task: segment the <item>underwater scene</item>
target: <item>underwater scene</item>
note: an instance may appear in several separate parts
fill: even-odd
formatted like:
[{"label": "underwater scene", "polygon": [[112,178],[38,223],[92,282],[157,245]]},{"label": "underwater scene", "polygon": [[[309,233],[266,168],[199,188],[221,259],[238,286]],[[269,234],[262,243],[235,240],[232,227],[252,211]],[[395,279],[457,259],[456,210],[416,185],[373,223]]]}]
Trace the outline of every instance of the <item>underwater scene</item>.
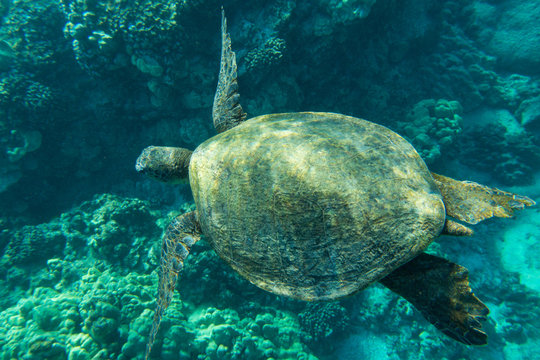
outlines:
[{"label": "underwater scene", "polygon": [[533,0],[39,0],[0,0],[0,360],[195,359],[402,360],[417,359],[470,359],[515,360],[540,358],[540,209],[540,123],[540,2]]}]

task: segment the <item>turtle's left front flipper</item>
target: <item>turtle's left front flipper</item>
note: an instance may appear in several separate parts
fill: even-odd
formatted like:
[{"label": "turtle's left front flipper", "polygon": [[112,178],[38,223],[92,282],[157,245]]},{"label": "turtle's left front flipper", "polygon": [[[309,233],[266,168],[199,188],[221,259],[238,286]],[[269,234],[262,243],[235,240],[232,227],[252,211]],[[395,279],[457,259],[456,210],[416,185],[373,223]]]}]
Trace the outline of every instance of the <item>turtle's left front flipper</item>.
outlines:
[{"label": "turtle's left front flipper", "polygon": [[411,303],[423,314],[425,318],[441,331],[452,338],[465,344],[472,345],[483,345],[487,343],[487,334],[481,330],[482,326],[480,322],[486,320],[489,310],[473,293],[469,285],[467,269],[450,261],[428,254],[423,253],[379,281],[391,290],[402,296]]},{"label": "turtle's left front flipper", "polygon": [[187,213],[177,216],[169,225],[163,237],[162,243],[158,289],[157,304],[153,320],[152,328],[150,333],[146,351],[145,359],[148,359],[151,349],[156,337],[162,318],[174,295],[174,290],[178,277],[179,273],[183,268],[184,261],[188,255],[191,248],[196,242],[200,240],[201,231],[197,217],[197,211],[192,211]]}]

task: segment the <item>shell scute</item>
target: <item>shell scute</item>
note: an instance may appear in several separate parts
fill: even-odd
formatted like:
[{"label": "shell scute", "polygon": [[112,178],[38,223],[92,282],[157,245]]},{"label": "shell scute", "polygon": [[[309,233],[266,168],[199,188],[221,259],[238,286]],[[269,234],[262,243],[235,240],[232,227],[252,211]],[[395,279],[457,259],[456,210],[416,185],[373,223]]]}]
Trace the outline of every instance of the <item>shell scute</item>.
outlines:
[{"label": "shell scute", "polygon": [[190,180],[203,232],[216,252],[237,271],[257,286],[275,293],[307,300],[335,299],[355,292],[378,280],[422,252],[441,231],[445,220],[445,211],[440,193],[424,163],[411,145],[389,129],[357,118],[332,113],[293,113],[265,115],[251,119],[201,144],[193,154],[190,166]]}]

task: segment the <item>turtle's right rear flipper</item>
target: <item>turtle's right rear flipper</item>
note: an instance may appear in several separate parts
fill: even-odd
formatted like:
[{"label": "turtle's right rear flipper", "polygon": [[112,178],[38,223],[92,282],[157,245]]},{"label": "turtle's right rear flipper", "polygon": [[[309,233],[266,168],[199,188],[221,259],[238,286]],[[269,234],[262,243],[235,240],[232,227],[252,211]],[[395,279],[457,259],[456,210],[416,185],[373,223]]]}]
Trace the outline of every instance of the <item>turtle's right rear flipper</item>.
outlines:
[{"label": "turtle's right rear flipper", "polygon": [[431,173],[443,197],[447,215],[454,218],[471,224],[475,224],[485,219],[493,217],[511,217],[514,211],[522,209],[528,206],[534,206],[535,202],[531,199],[527,197],[503,191],[495,188],[491,188],[474,182],[466,181],[460,181],[447,177],[433,173]]},{"label": "turtle's right rear flipper", "polygon": [[379,281],[391,290],[402,296],[411,303],[422,313],[425,318],[441,331],[450,337],[465,344],[472,345],[485,345],[487,341],[487,334],[481,330],[481,321],[485,321],[489,310],[472,292],[469,286],[467,269],[450,261],[428,254],[423,253]]}]

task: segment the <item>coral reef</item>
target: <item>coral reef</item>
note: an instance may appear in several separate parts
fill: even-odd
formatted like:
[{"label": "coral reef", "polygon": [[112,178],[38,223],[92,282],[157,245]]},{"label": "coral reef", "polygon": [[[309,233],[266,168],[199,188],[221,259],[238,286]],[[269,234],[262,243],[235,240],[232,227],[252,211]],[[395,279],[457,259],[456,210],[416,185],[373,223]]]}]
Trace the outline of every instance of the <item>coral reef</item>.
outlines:
[{"label": "coral reef", "polygon": [[54,76],[62,71],[60,64],[67,51],[63,44],[58,26],[62,23],[63,18],[54,1],[27,1],[21,0],[15,2],[9,7],[0,30],[0,37],[4,45],[3,54],[4,60],[8,49],[10,62],[2,61],[0,72],[0,169],[0,193],[5,191],[12,185],[17,183],[27,171],[37,166],[34,159],[26,154],[40,149],[44,132],[54,116],[54,106],[58,105]]},{"label": "coral reef", "polygon": [[59,256],[62,252],[66,242],[66,238],[58,228],[46,225],[26,226],[12,234],[10,240],[5,248],[1,261],[1,268],[9,268],[15,265],[25,265],[36,264],[36,259],[40,259],[43,262],[52,257]]},{"label": "coral reef", "polygon": [[320,38],[326,38],[337,32],[342,28],[368,16],[376,0],[354,0],[350,1],[336,0],[322,0],[308,6],[302,3],[297,4],[299,12],[313,11],[315,7],[315,14],[307,22],[303,24],[303,31]]},{"label": "coral reef", "polygon": [[[65,38],[70,39],[76,61],[86,71],[96,77],[123,77],[143,79],[150,94],[150,101],[156,107],[164,107],[171,106],[172,96],[181,81],[185,87],[187,77],[193,89],[200,90],[214,81],[213,76],[207,78],[200,75],[207,65],[206,59],[202,69],[197,69],[197,63],[189,57],[190,45],[193,41],[205,41],[186,29],[186,24],[193,14],[202,15],[200,8],[210,6],[203,2],[191,1],[187,2],[169,1],[157,3],[147,0],[137,1],[133,3],[122,1],[113,2],[101,1],[89,2],[81,0],[62,0],[61,7],[67,20],[64,28]],[[203,102],[188,101],[184,103],[200,108],[209,106],[211,99]],[[211,98],[211,94],[204,92],[203,99]],[[204,31],[198,33],[204,36]]]},{"label": "coral reef", "polygon": [[487,171],[502,183],[508,185],[530,183],[535,172],[539,170],[540,158],[540,144],[536,138],[522,127],[517,119],[508,110],[497,110],[486,108],[467,115],[466,123],[470,123],[459,140],[460,161],[470,166]]},{"label": "coral reef", "polygon": [[23,171],[30,166],[24,159],[26,155],[39,149],[42,143],[43,124],[38,122],[47,122],[48,118],[47,114],[54,102],[54,96],[50,88],[33,80],[27,80],[12,73],[0,80],[0,193],[7,190],[9,186],[15,183],[22,177]]},{"label": "coral reef", "polygon": [[87,2],[78,0],[61,0],[61,7],[67,19],[64,29],[65,36],[70,39],[75,57],[80,66],[91,73],[98,75],[105,75],[110,72],[126,67],[132,64],[142,72],[151,76],[160,77],[163,73],[163,68],[154,57],[149,54],[152,46],[157,47],[154,51],[168,51],[162,54],[177,53],[178,39],[173,36],[178,36],[182,32],[177,27],[176,19],[177,13],[177,2],[171,1],[155,4],[149,1],[137,1],[134,5],[124,1],[119,1],[114,3],[102,1]]},{"label": "coral reef", "polygon": [[[15,0],[11,5],[3,21],[0,31],[2,38],[10,44],[14,51],[16,64],[32,74],[38,74],[46,78],[48,77],[47,71],[56,74],[62,59],[68,49],[67,45],[62,39],[62,26],[64,19],[58,7],[57,1],[51,0],[32,1],[28,0]],[[28,74],[19,74],[23,76]]]},{"label": "coral reef", "polygon": [[540,6],[534,2],[526,2],[515,0],[506,0],[493,5],[488,1],[477,1],[470,5],[472,11],[469,28],[480,46],[486,51],[496,56],[498,66],[504,70],[526,74],[539,73],[540,63],[540,50],[537,45],[540,40],[539,32],[540,28],[534,20],[540,16]]},{"label": "coral reef", "polygon": [[123,267],[127,271],[138,269],[142,271],[151,265],[144,257],[151,245],[150,239],[158,237],[161,229],[156,225],[156,212],[151,210],[147,204],[139,200],[121,198],[110,195],[101,195],[73,210],[64,214],[48,223],[24,226],[20,228],[11,230],[6,229],[2,234],[2,240],[0,250],[0,277],[3,285],[14,291],[11,295],[2,299],[0,303],[5,306],[13,303],[19,291],[40,285],[51,284],[57,281],[68,284],[72,282],[75,274],[64,262],[75,262],[93,258]]},{"label": "coral reef", "polygon": [[[158,244],[160,229],[174,214],[162,219],[146,202],[109,195],[102,195],[84,203],[50,222],[2,233],[3,255],[0,265],[0,287],[10,286],[12,290],[11,302],[3,299],[0,308],[0,358],[65,359],[89,359],[106,356],[119,359],[142,358],[152,319],[157,281],[156,273],[157,263],[156,254],[150,256],[147,264],[141,264],[140,256],[154,251]],[[248,359],[280,358],[317,359],[301,341],[299,321],[294,313],[242,300],[245,295],[241,289],[252,286],[243,281],[236,287],[237,294],[223,291],[221,301],[212,295],[225,281],[233,284],[237,277],[219,261],[218,257],[203,244],[199,244],[190,260],[184,283],[198,281],[201,286],[193,288],[187,284],[184,299],[173,303],[155,348],[155,357],[162,359],[185,358],[234,359],[240,357]],[[217,300],[214,304],[234,306],[233,300],[237,300],[236,309],[200,306],[201,299]]]},{"label": "coral reef", "polygon": [[297,315],[303,332],[304,341],[313,349],[318,353],[327,354],[335,350],[335,346],[345,333],[346,334],[350,323],[350,319],[346,308],[342,306],[340,302],[331,302],[327,303],[311,303],[307,304],[304,310]]},{"label": "coral reef", "polygon": [[463,110],[459,102],[455,101],[427,99],[419,102],[408,112],[405,118],[405,122],[398,122],[398,128],[402,129],[401,133],[405,135],[411,142],[424,160],[428,165],[432,164],[438,160],[445,151],[451,147],[458,137],[462,130],[463,121],[461,116]]},{"label": "coral reef", "polygon": [[284,39],[272,38],[266,41],[263,47],[249,51],[245,56],[244,59],[246,63],[246,67],[248,71],[264,71],[264,69],[269,69],[273,66],[278,66],[286,49],[286,45]]},{"label": "coral reef", "polygon": [[[288,313],[270,308],[258,308],[259,315],[241,317],[235,310],[229,309],[219,310],[212,307],[194,310],[188,319],[172,324],[165,334],[161,348],[161,358],[168,359],[173,359],[175,354],[181,354],[182,358],[195,358],[203,356],[208,359],[256,359],[267,358],[284,359],[293,358],[309,360],[316,359],[300,341],[299,326],[296,318]],[[186,347],[188,343],[194,344],[190,347]]]},{"label": "coral reef", "polygon": [[[69,287],[38,287],[32,290],[32,296],[22,298],[16,305],[0,313],[2,332],[0,338],[1,358],[61,359],[73,358],[82,359],[90,359],[97,355],[121,358],[122,345],[126,342],[132,327],[143,320],[151,322],[151,313],[147,310],[153,303],[153,294],[149,293],[148,277],[132,274],[124,276],[108,270],[102,271],[95,267],[89,267],[87,273]],[[71,266],[65,262],[64,267]]]}]

